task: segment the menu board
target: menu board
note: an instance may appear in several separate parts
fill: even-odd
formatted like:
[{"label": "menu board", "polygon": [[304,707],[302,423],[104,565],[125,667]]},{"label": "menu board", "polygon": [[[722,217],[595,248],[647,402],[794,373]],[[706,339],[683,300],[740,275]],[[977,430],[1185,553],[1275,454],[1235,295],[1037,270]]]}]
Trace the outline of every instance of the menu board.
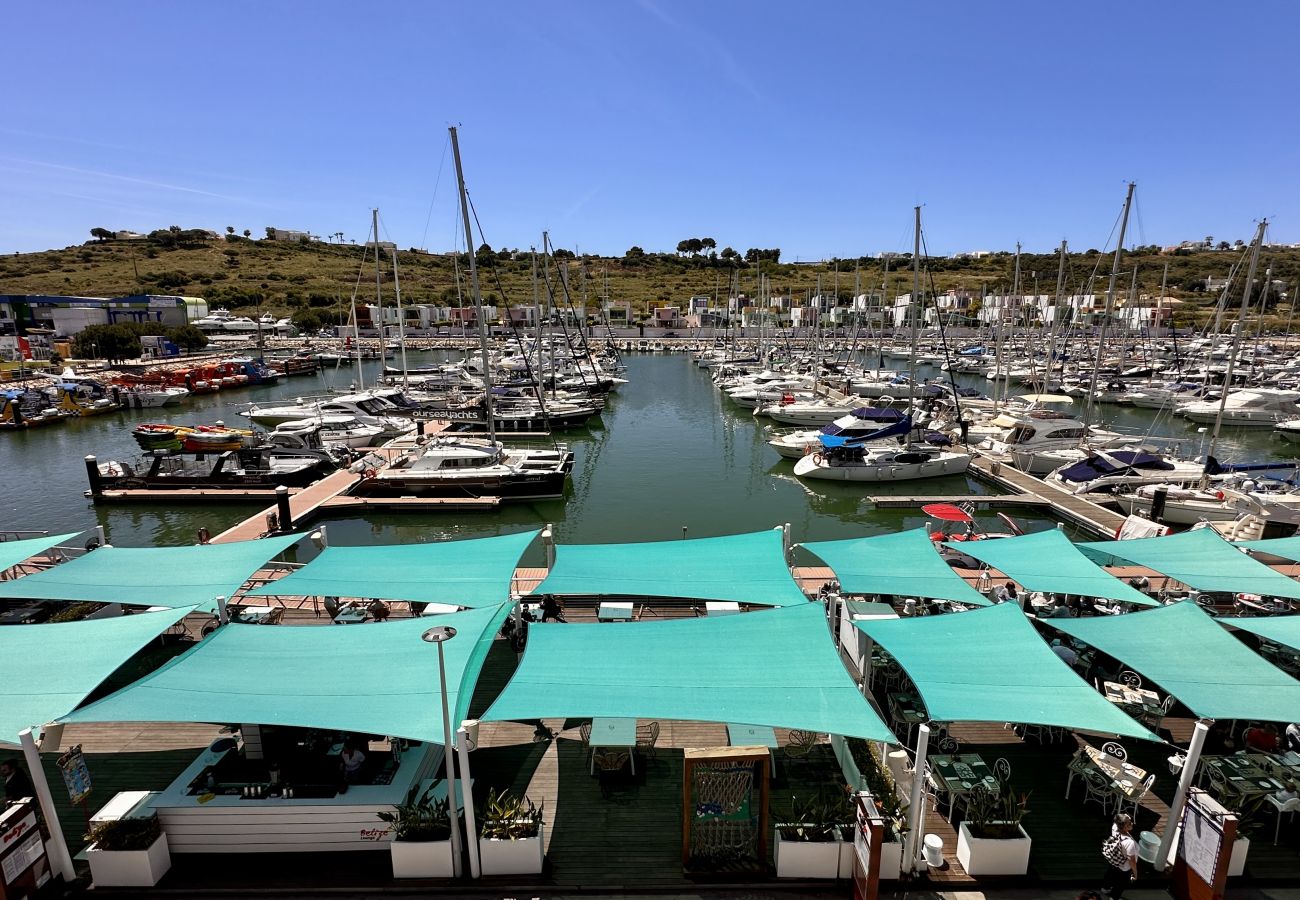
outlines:
[{"label": "menu board", "polygon": [[4,884],[11,884],[16,880],[43,856],[43,848],[40,831],[34,831],[14,849],[5,855],[2,862]]},{"label": "menu board", "polygon": [[60,770],[67,789],[70,801],[74,805],[82,802],[92,791],[92,779],[83,755],[80,745],[76,745],[61,755],[57,763]]},{"label": "menu board", "polygon": [[1208,885],[1214,884],[1223,838],[1222,828],[1203,809],[1193,802],[1189,802],[1186,807],[1180,841],[1179,854],[1190,868]]}]

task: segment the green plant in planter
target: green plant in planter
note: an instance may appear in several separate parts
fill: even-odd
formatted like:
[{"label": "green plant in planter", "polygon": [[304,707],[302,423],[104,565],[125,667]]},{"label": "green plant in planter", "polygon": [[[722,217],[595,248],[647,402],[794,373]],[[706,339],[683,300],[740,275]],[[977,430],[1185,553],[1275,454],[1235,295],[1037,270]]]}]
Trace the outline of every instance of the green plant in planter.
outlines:
[{"label": "green plant in planter", "polygon": [[792,796],[789,819],[778,825],[777,829],[783,840],[799,842],[828,842],[841,840],[841,827],[853,817],[844,800],[844,794],[832,797],[823,792],[816,797],[801,803],[797,796]]},{"label": "green plant in planter", "polygon": [[984,839],[1012,839],[1021,837],[1020,824],[1027,811],[1028,793],[1018,794],[1008,780],[999,778],[996,789],[981,783],[971,791],[968,800],[967,826],[973,837]]},{"label": "green plant in planter", "polygon": [[884,820],[886,842],[900,842],[908,827],[907,811],[910,804],[901,798],[893,774],[881,758],[875,744],[861,739],[848,739],[849,749],[877,809]]},{"label": "green plant in planter", "polygon": [[481,836],[488,839],[515,840],[537,837],[540,833],[544,808],[536,805],[525,796],[519,797],[512,796],[507,788],[498,793],[489,790],[487,801],[481,815]]},{"label": "green plant in planter", "polygon": [[162,834],[161,826],[156,814],[145,818],[130,818],[102,821],[93,824],[85,836],[86,840],[94,843],[98,851],[146,851]]},{"label": "green plant in planter", "polygon": [[431,798],[432,786],[422,794],[416,795],[420,788],[417,784],[411,788],[401,805],[397,806],[394,812],[379,812],[378,818],[389,824],[396,841],[411,842],[449,841],[451,828],[449,806],[449,800],[445,798],[435,801]]}]

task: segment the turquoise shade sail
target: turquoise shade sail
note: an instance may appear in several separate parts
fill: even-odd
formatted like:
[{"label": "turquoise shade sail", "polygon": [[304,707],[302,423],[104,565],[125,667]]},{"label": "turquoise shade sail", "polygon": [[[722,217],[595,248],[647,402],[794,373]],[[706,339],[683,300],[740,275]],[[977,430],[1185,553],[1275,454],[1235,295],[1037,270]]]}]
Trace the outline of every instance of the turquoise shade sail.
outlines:
[{"label": "turquoise shade sail", "polygon": [[1007,603],[961,613],[892,620],[886,619],[859,621],[854,624],[883,646],[913,681],[931,718],[936,721],[1010,722],[1045,725],[1153,740],[1159,739],[1087,684],[1044,642],[1017,604]]},{"label": "turquoise shade sail", "polygon": [[224,625],[190,651],[133,684],[64,718],[70,722],[237,722],[304,727],[393,736],[426,741],[443,741],[437,646],[420,638],[433,625],[454,627],[457,635],[443,643],[453,730],[465,718],[484,659],[510,605],[364,626],[298,626]]},{"label": "turquoise shade sail", "polygon": [[876,594],[949,600],[976,606],[987,606],[991,602],[954,572],[938,552],[925,529],[919,528],[897,533],[853,539],[806,543],[801,546],[824,561],[832,569],[844,592],[855,594]]},{"label": "turquoise shade sail", "polygon": [[1257,540],[1235,543],[1234,546],[1244,548],[1253,553],[1264,553],[1293,562],[1300,562],[1300,535],[1294,535],[1289,537]]},{"label": "turquoise shade sail", "polygon": [[[1219,618],[1215,620],[1219,624],[1229,626],[1247,631],[1273,642],[1300,652],[1300,615],[1287,615],[1285,616],[1271,616],[1228,618]],[[1300,720],[1300,710],[1297,709],[1296,720]]]},{"label": "turquoise shade sail", "polygon": [[143,647],[191,611],[190,607],[178,609],[74,622],[0,627],[0,659],[5,660],[3,696],[0,700],[0,742],[17,743],[19,731],[51,722],[75,709],[98,686]]},{"label": "turquoise shade sail", "polygon": [[303,534],[295,534],[250,541],[162,548],[124,548],[104,546],[75,559],[9,582],[0,582],[0,598],[77,601],[170,607],[195,606],[207,610],[215,609],[215,597],[230,596],[271,558],[303,538]]},{"label": "turquoise shade sail", "polygon": [[1143,606],[1157,606],[1156,601],[1100,568],[1087,557],[1059,530],[1050,529],[1015,537],[963,542],[948,542],[948,546],[977,559],[996,569],[1029,590],[1119,600]]},{"label": "turquoise shade sail", "polygon": [[53,547],[64,543],[78,536],[80,532],[57,535],[50,535],[34,538],[0,542],[0,572],[3,572]]},{"label": "turquoise shade sail", "polygon": [[778,529],[753,533],[687,540],[640,543],[555,546],[555,563],[534,593],[573,596],[609,596],[652,597],[726,601],[777,606],[799,605],[808,602],[786,563],[783,533]]},{"label": "turquoise shade sail", "polygon": [[896,742],[841,663],[827,627],[824,606],[806,603],[796,607],[726,616],[616,624],[533,624],[529,629],[527,649],[517,672],[483,718],[487,720],[529,720],[546,717],[619,717],[741,723],[794,728]]},{"label": "turquoise shade sail", "polygon": [[1166,606],[1117,616],[1076,619],[1046,619],[1045,623],[1102,651],[1174,696],[1200,718],[1294,721],[1300,713],[1300,683],[1258,656],[1190,600]]},{"label": "turquoise shade sail", "polygon": [[331,596],[442,603],[466,607],[496,606],[510,599],[510,584],[520,559],[540,531],[477,539],[387,546],[327,547],[315,559],[291,574],[248,592],[249,596]]},{"label": "turquoise shade sail", "polygon": [[1159,537],[1076,544],[1085,555],[1102,565],[1136,564],[1151,569],[1197,590],[1214,592],[1245,593],[1300,599],[1300,584],[1252,558],[1209,528]]}]

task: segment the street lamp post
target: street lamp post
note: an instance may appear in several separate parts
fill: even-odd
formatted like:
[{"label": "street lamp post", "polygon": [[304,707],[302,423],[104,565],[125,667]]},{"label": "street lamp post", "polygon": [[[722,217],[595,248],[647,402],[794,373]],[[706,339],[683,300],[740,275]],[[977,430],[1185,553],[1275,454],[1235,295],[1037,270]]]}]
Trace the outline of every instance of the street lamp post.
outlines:
[{"label": "street lamp post", "polygon": [[[444,751],[445,773],[448,789],[450,835],[455,874],[460,875],[461,855],[461,840],[458,810],[458,796],[453,758],[453,739],[451,730],[443,644],[457,635],[456,628],[448,626],[435,626],[422,633],[422,640],[437,645],[444,740]],[[465,797],[467,804],[471,798]]]}]

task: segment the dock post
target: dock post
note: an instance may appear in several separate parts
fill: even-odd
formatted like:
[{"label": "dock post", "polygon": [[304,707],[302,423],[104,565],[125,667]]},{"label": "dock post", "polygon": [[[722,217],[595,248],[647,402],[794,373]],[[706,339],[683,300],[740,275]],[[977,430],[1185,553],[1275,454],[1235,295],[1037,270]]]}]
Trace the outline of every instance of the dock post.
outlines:
[{"label": "dock post", "polygon": [[62,876],[66,885],[72,885],[76,879],[76,874],[45,773],[41,763],[38,749],[30,727],[19,732],[20,742],[36,797],[50,832],[50,843],[54,851],[52,863]]},{"label": "dock post", "polygon": [[280,533],[291,533],[294,528],[288,488],[281,484],[275,489]]},{"label": "dock post", "polygon": [[319,531],[322,548],[329,548],[329,543],[328,536],[327,525],[322,524],[318,530]]},{"label": "dock post", "polygon": [[553,523],[547,523],[541,535],[545,552],[545,559],[548,572],[554,568],[556,555],[553,534]]},{"label": "dock post", "polygon": [[95,526],[96,537],[100,546],[108,546],[108,540],[106,536],[105,528],[101,523]]},{"label": "dock post", "polygon": [[1154,522],[1159,522],[1164,515],[1169,489],[1167,485],[1163,485],[1154,489],[1152,499],[1150,514],[1150,519]]},{"label": "dock post", "polygon": [[90,487],[91,498],[96,499],[102,496],[103,489],[101,477],[98,467],[95,455],[87,455],[84,459]]},{"label": "dock post", "polygon": [[227,606],[227,596],[220,595],[215,598],[216,602],[216,614],[221,625],[228,624],[229,620],[229,616]]}]

